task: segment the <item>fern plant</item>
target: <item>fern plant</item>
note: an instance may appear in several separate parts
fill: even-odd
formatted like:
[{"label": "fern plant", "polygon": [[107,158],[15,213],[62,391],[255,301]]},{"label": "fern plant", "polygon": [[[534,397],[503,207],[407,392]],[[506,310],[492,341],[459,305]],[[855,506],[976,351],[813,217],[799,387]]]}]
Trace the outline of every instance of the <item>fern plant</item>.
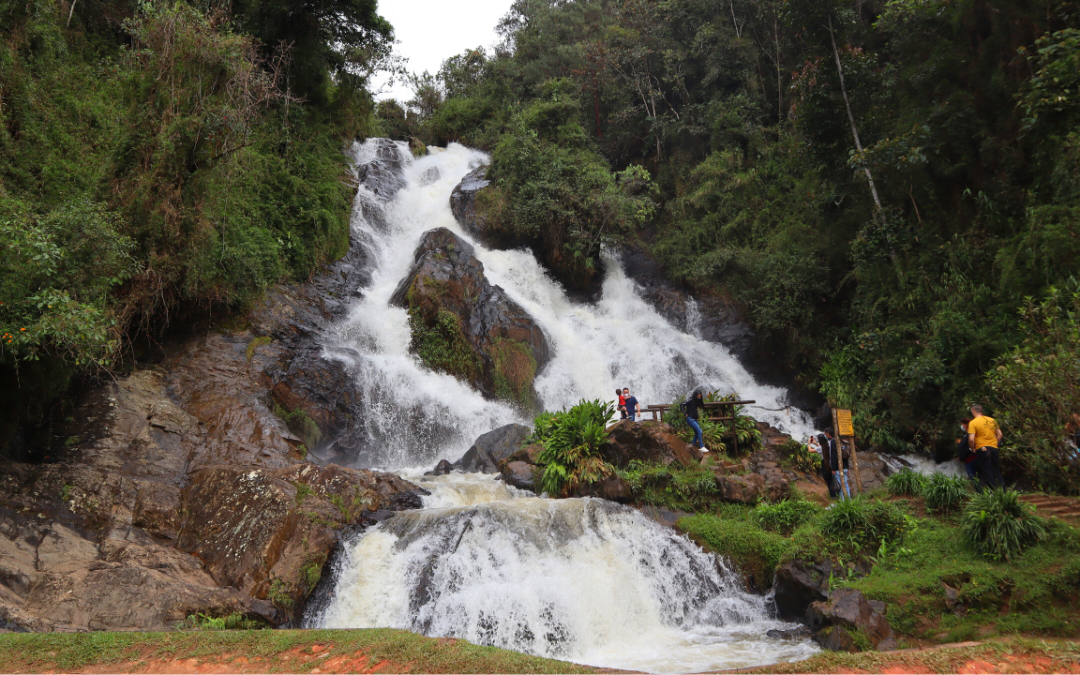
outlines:
[{"label": "fern plant", "polygon": [[998,560],[1009,560],[1016,557],[1028,545],[1045,539],[1047,531],[1042,521],[1035,516],[1034,508],[1020,501],[1018,493],[1009,490],[993,489],[974,495],[963,512],[961,528],[966,540],[979,554]]},{"label": "fern plant", "polygon": [[581,485],[595,482],[613,473],[615,469],[600,456],[600,449],[607,441],[606,425],[613,415],[614,409],[612,405],[598,400],[588,401],[583,400],[569,409],[554,413],[543,413],[536,418],[532,441],[540,443],[544,448],[538,458],[538,463],[544,466],[540,481],[541,489],[554,496],[560,496],[571,492]]}]

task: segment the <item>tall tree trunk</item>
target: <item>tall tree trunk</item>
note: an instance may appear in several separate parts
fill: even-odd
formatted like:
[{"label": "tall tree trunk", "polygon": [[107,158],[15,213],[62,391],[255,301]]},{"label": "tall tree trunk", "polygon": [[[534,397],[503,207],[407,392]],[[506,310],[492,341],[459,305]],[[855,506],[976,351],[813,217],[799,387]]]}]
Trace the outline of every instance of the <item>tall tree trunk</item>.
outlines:
[{"label": "tall tree trunk", "polygon": [[77,0],[72,0],[66,24],[66,28],[70,26],[70,21],[71,21]]},{"label": "tall tree trunk", "polygon": [[[828,28],[843,97],[856,148],[859,152],[863,150],[847,92],[841,63],[835,39],[830,11],[828,15]],[[876,215],[880,215],[882,207],[873,177],[869,167],[864,166],[863,169],[869,185],[876,208]]]}]

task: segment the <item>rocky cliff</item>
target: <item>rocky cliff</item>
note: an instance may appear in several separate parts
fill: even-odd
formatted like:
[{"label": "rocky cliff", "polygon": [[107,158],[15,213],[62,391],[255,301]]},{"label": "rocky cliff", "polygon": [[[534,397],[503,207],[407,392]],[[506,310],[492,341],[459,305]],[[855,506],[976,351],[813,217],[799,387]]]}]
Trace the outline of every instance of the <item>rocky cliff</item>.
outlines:
[{"label": "rocky cliff", "polygon": [[[244,615],[277,626],[293,619],[317,581],[342,528],[365,526],[391,511],[419,507],[422,490],[394,475],[347,468],[317,458],[348,460],[362,419],[361,401],[350,376],[339,362],[324,358],[315,338],[343,311],[350,296],[366,282],[366,254],[361,242],[355,242],[347,255],[305,285],[275,289],[242,328],[212,330],[172,346],[161,363],[137,369],[90,392],[67,421],[48,464],[0,463],[0,627],[17,630],[168,629],[189,615]],[[360,169],[358,179],[371,194],[387,200],[403,185],[395,153],[387,140],[374,160]]]}]

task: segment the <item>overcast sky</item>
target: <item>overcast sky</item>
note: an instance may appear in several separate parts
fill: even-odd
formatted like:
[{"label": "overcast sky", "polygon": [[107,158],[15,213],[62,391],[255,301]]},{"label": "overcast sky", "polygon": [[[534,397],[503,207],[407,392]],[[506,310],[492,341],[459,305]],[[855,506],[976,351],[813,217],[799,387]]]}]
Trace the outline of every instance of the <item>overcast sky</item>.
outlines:
[{"label": "overcast sky", "polygon": [[[499,40],[494,28],[509,9],[513,0],[467,0],[463,2],[450,2],[446,0],[379,0],[378,12],[393,25],[397,40],[396,51],[408,59],[408,70],[421,74],[425,69],[433,74],[437,72],[443,60],[471,48],[481,46],[488,48]],[[394,88],[377,94],[378,99],[395,98],[403,102],[413,97],[411,91],[398,82]],[[373,83],[376,88],[385,83],[383,79]]]}]

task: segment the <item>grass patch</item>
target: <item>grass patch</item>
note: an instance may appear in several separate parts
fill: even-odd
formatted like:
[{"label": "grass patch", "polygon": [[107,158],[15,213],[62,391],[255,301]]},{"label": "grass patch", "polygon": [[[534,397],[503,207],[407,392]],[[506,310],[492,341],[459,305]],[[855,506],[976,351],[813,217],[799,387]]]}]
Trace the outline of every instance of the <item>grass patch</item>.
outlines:
[{"label": "grass patch", "polygon": [[316,422],[304,411],[298,408],[290,412],[280,405],[274,404],[274,414],[285,422],[288,428],[304,440],[302,456],[306,457],[309,448],[317,447],[322,438],[322,431]]},{"label": "grass patch", "polygon": [[711,512],[720,500],[720,494],[713,472],[707,468],[699,466],[683,467],[675,463],[665,466],[658,463],[647,463],[634,460],[623,470],[618,470],[618,474],[629,484],[636,499],[640,502],[651,505],[665,507],[678,511],[695,512]]},{"label": "grass patch", "polygon": [[490,353],[494,366],[493,376],[496,396],[501,399],[514,402],[526,408],[532,408],[535,404],[533,385],[537,368],[537,364],[528,345],[522,341],[500,338],[491,346]]},{"label": "grass patch", "polygon": [[758,526],[746,520],[725,519],[710,515],[701,514],[682,518],[677,522],[678,528],[700,544],[726,558],[758,589],[766,589],[772,585],[774,571],[778,565],[794,548],[793,541],[778,534],[761,530]]},{"label": "grass patch", "polygon": [[[0,634],[0,659],[5,671],[32,673],[61,670],[68,671],[92,667],[106,667],[111,672],[130,672],[147,669],[147,661],[159,660],[211,659],[226,665],[234,658],[244,656],[256,670],[262,665],[262,672],[288,672],[303,673],[318,668],[324,672],[359,672],[388,661],[380,670],[387,672],[416,673],[591,673],[597,671],[592,668],[449,639],[433,639],[394,629],[368,630],[305,630],[177,632],[160,633],[100,632],[77,634]],[[310,649],[314,646],[321,648],[317,653]]]},{"label": "grass patch", "polygon": [[[1001,664],[990,672],[1075,672],[1080,662],[1080,643],[1075,642],[1026,639],[1012,639],[968,647],[943,647],[934,649],[897,652],[875,652],[849,653],[824,651],[804,661],[777,664],[743,671],[754,673],[814,673],[847,672],[920,672],[954,673],[965,672],[962,667],[974,661]],[[1048,671],[1036,668],[1036,659],[1042,661],[1049,660],[1054,670]]]}]

